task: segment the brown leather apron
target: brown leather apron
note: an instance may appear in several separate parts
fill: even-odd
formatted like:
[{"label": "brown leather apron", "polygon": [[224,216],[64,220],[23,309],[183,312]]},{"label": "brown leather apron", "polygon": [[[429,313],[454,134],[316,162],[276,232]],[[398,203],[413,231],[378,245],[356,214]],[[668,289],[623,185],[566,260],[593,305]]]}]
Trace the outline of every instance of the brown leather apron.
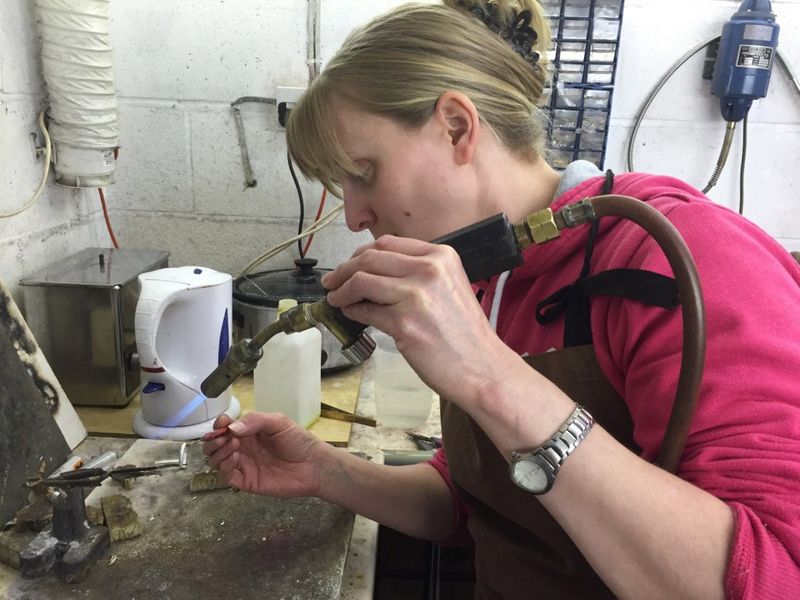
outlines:
[{"label": "brown leather apron", "polygon": [[[470,417],[456,405],[442,399],[441,406],[442,429],[452,483],[471,512],[467,526],[475,542],[476,597],[482,600],[549,599],[566,600],[615,598],[597,575],[565,532],[534,495],[521,489],[511,481],[507,462],[491,441]],[[598,295],[617,296],[668,309],[678,306],[677,290],[673,279],[648,271],[620,269],[589,275],[597,224],[595,220],[591,225],[582,269],[576,282],[557,291],[537,305],[536,321],[542,326],[564,319],[564,349],[526,358],[526,362],[555,384],[573,400],[588,409],[598,423],[621,443],[636,453],[641,454],[633,439],[633,424],[627,406],[600,369],[592,344],[589,297]],[[614,175],[609,169],[601,194],[612,193]]]},{"label": "brown leather apron", "polygon": [[[593,599],[614,598],[561,527],[533,495],[516,486],[509,477],[508,464],[491,441],[469,416],[456,405],[443,400],[441,406],[443,436],[452,480],[458,492],[470,511],[468,528],[475,542],[476,597],[483,600],[498,599]],[[524,358],[526,362],[554,383],[572,399],[587,408],[600,425],[631,450],[640,453],[632,438],[633,425],[626,405],[602,373],[591,345],[584,345]]]}]

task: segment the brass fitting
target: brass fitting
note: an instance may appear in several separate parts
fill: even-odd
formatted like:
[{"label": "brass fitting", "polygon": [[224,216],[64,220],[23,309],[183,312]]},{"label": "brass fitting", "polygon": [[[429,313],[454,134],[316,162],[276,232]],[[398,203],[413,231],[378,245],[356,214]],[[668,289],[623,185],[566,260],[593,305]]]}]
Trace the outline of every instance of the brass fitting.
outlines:
[{"label": "brass fitting", "polygon": [[514,232],[520,249],[524,249],[528,247],[533,243],[540,244],[550,241],[560,236],[559,229],[553,212],[549,207],[540,211],[528,215],[523,222],[514,225]]}]

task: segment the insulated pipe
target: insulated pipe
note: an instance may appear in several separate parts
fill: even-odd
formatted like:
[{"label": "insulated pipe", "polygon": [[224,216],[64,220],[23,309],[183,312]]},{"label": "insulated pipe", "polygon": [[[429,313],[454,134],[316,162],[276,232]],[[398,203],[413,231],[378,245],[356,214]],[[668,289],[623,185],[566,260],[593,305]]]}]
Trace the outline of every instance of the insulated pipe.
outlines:
[{"label": "insulated pipe", "polygon": [[35,13],[42,41],[43,73],[49,96],[49,130],[54,144],[53,159],[56,183],[70,187],[102,187],[114,182],[114,152],[118,145],[117,103],[113,75],[112,51],[110,42],[108,13],[110,0],[34,0]]}]

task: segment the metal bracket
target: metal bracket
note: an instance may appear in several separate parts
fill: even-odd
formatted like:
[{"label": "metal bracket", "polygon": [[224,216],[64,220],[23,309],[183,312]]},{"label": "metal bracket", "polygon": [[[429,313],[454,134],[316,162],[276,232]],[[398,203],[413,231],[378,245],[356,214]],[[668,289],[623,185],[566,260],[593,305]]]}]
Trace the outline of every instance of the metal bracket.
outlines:
[{"label": "metal bracket", "polygon": [[231,103],[233,115],[237,131],[239,146],[240,146],[245,182],[245,188],[252,188],[258,184],[253,172],[248,151],[245,132],[240,110],[240,106],[245,103],[253,103],[276,104],[276,99],[272,98],[249,96],[243,96]]}]

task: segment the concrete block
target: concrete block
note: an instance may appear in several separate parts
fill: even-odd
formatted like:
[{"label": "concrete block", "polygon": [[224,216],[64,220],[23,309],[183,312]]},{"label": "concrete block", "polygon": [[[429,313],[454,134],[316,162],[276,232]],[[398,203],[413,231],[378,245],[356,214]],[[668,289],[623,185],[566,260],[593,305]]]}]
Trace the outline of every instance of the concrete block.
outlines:
[{"label": "concrete block", "polygon": [[[668,69],[683,55],[698,44],[719,34],[724,23],[735,10],[732,2],[698,2],[691,0],[677,0],[670,2],[636,0],[626,3],[623,17],[616,84],[613,100],[612,118],[633,119],[651,90]],[[716,101],[710,96],[710,82],[701,79],[704,54],[702,50],[673,75],[648,113],[651,118],[694,121],[716,118],[718,113]],[[686,15],[692,15],[687,21]]]},{"label": "concrete block", "polygon": [[38,37],[33,10],[33,3],[26,0],[3,0],[0,10],[0,92],[10,94],[41,94],[45,91],[41,70],[40,51],[41,47]]},{"label": "concrete block", "polygon": [[[121,213],[117,223],[118,234],[121,239],[131,239],[130,247],[167,250],[171,252],[170,265],[175,266],[195,264],[209,267],[238,276],[243,268],[263,252],[294,235],[296,230],[296,223],[291,220],[277,220],[248,217],[220,217],[143,213],[126,211]],[[354,235],[346,229],[340,219],[314,237],[310,253],[315,258],[320,259],[320,267],[332,267],[349,257],[356,248],[372,237],[365,233]],[[297,247],[292,247],[261,265],[257,270],[283,269],[293,267],[293,260],[298,257]],[[164,230],[170,232],[168,236],[163,235]]]},{"label": "concrete block", "polygon": [[[254,103],[242,105],[240,111],[244,128],[251,168],[257,183],[256,187],[245,187],[243,161],[236,128],[230,107],[223,106],[194,111],[191,116],[192,130],[192,160],[196,214],[241,216],[248,215],[272,218],[299,219],[299,200],[288,168],[284,133],[276,128],[275,106]],[[307,214],[316,208],[322,188],[320,184],[307,181],[295,168],[304,198]]]},{"label": "concrete block", "polygon": [[116,173],[117,182],[108,193],[109,201],[121,208],[170,212],[189,212],[193,211],[189,116],[184,105],[178,102],[168,103],[120,101],[120,140],[121,148]]},{"label": "concrete block", "polygon": [[[404,0],[374,0],[368,3],[358,0],[320,0],[320,56],[322,60],[322,67],[332,57],[353,29],[366,23],[373,18],[397,6],[404,4]],[[436,3],[431,0],[422,3]]]},{"label": "concrete block", "polygon": [[[745,216],[792,249],[796,246],[791,240],[800,240],[800,223],[796,216],[796,157],[800,151],[800,125],[757,124],[750,124],[748,131],[748,149],[745,180]],[[664,174],[677,177],[701,190],[706,185],[715,167],[724,133],[721,125],[662,122],[643,125],[637,138],[635,165],[637,171]],[[708,194],[711,199],[734,210],[738,210],[739,194],[739,168],[742,148],[741,133],[737,133],[727,164],[718,183]],[[618,172],[626,172],[625,159],[630,128],[612,124],[606,166]],[[764,148],[776,148],[778,152],[765,152]]]},{"label": "concrete block", "polygon": [[[35,157],[35,149],[39,143],[44,143],[36,123],[40,106],[39,102],[31,98],[12,97],[0,95],[0,129],[3,133],[0,139],[0,213],[6,213],[15,210],[25,204],[33,194],[40,181],[44,167],[44,159]],[[0,238],[12,235],[19,232],[19,224],[25,220],[24,215],[10,219],[0,220]]]},{"label": "concrete block", "polygon": [[112,2],[112,41],[115,47],[115,71],[119,96],[124,97],[232,101],[237,97],[247,95],[274,96],[274,87],[279,83],[286,85],[305,85],[308,80],[308,68],[306,63],[307,7],[305,0],[242,0],[235,2],[212,0],[181,2],[162,2],[158,0],[139,0],[135,2]]}]

